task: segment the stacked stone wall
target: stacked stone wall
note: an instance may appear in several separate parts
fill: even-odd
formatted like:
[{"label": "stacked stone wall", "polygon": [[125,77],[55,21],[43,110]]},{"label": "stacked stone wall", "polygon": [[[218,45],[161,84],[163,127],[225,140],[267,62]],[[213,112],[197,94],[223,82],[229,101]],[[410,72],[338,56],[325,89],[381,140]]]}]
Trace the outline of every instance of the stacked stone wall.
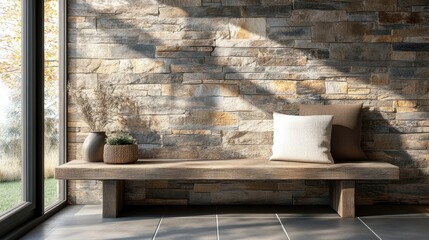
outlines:
[{"label": "stacked stone wall", "polygon": [[[117,92],[129,96],[137,108],[124,112],[123,118],[109,126],[110,130],[130,131],[138,139],[141,158],[188,158],[211,159],[236,158],[267,158],[271,155],[273,111],[289,114],[297,114],[299,104],[331,104],[364,103],[362,146],[371,161],[385,161],[400,166],[400,180],[358,184],[357,197],[358,204],[393,203],[428,204],[429,198],[429,2],[424,0],[344,0],[330,1],[308,0],[95,0],[69,0],[68,5],[68,81],[89,91],[100,81],[115,85]],[[131,204],[224,204],[228,203],[267,204],[328,204],[328,183],[317,181],[266,181],[244,182],[216,181],[131,181],[126,184],[126,201]],[[68,107],[68,159],[80,158],[81,145],[89,130],[79,116],[75,105],[71,102]],[[93,181],[70,181],[68,192],[70,203],[100,203],[100,183]]]}]

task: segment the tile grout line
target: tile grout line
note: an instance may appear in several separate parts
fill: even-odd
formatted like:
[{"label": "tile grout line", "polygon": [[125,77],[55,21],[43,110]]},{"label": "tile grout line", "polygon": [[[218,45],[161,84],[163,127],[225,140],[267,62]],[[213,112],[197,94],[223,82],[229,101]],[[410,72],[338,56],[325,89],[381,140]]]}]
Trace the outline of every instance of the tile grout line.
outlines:
[{"label": "tile grout line", "polygon": [[156,236],[158,232],[163,219],[163,217],[161,217],[158,224],[153,237],[152,240],[155,240]]},{"label": "tile grout line", "polygon": [[376,232],[372,230],[360,217],[358,217],[359,221],[371,231],[379,240],[383,240],[382,239],[379,235],[375,233]]},{"label": "tile grout line", "polygon": [[217,234],[217,240],[220,240],[219,233],[219,225],[218,214],[216,214],[216,220]]},{"label": "tile grout line", "polygon": [[279,217],[277,213],[275,213],[276,216],[283,230],[286,235],[288,240],[291,240],[284,226]]}]

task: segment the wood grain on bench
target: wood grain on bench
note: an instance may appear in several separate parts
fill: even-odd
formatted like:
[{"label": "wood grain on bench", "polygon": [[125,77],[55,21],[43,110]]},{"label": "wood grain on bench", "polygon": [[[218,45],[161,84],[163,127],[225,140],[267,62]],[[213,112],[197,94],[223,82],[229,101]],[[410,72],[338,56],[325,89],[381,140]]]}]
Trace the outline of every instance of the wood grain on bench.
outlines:
[{"label": "wood grain on bench", "polygon": [[149,180],[153,179],[176,180],[264,180],[311,179],[342,180],[348,179],[357,180],[398,179],[398,167],[388,163],[378,162],[343,163],[331,164],[317,164],[262,160],[256,159],[203,160],[183,160],[163,159],[151,160],[140,160],[134,164],[123,164],[119,165],[107,164],[100,162],[88,162],[77,160],[69,162],[56,168],[54,176],[58,179],[62,179],[125,180]]},{"label": "wood grain on bench", "polygon": [[82,180],[103,180],[103,217],[117,217],[122,207],[123,198],[124,180],[295,180],[332,180],[331,189],[331,206],[343,217],[355,217],[355,180],[392,180],[399,179],[399,168],[391,164],[382,162],[358,162],[352,163],[318,164],[277,161],[270,161],[266,159],[239,159],[217,160],[169,159],[143,159],[134,164],[109,165],[102,162],[87,162],[79,160],[75,160],[55,168],[55,179]]}]

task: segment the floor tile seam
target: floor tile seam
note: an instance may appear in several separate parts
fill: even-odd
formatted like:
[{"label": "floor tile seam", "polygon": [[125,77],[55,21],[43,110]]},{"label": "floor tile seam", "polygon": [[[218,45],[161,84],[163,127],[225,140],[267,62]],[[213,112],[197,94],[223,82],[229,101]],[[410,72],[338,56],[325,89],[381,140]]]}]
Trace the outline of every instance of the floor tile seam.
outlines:
[{"label": "floor tile seam", "polygon": [[217,213],[216,215],[216,222],[217,236],[217,240],[220,240],[219,227],[219,221]]},{"label": "floor tile seam", "polygon": [[162,216],[159,221],[156,229],[155,230],[152,240],[155,240],[156,238],[156,236],[160,228],[163,218]]},{"label": "floor tile seam", "polygon": [[241,219],[239,218],[246,219],[277,219],[277,217],[273,216],[275,217],[261,217],[245,216],[229,216],[231,217],[227,216],[219,216],[217,217],[222,218],[229,219],[227,218],[234,219]]},{"label": "floor tile seam", "polygon": [[166,219],[173,218],[195,218],[208,219],[216,217],[216,215],[211,215],[213,216],[203,216],[205,217],[199,216],[163,216],[162,218]]},{"label": "floor tile seam", "polygon": [[276,214],[277,218],[277,219],[279,222],[282,228],[284,233],[285,233],[288,240],[291,240],[289,235],[280,218],[278,215],[279,214]]},{"label": "floor tile seam", "polygon": [[372,229],[359,217],[356,218],[367,228],[380,240],[382,240],[382,238]]},{"label": "floor tile seam", "polygon": [[297,219],[310,219],[308,218],[317,219],[341,219],[338,217],[328,217],[312,216],[306,216],[308,217],[300,216],[283,216],[279,215],[280,218]]}]

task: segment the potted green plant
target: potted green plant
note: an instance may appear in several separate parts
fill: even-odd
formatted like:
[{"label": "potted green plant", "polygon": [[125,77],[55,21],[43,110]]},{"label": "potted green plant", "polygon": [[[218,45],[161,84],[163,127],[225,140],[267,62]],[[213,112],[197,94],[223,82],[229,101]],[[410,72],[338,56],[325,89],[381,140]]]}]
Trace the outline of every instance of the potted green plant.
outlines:
[{"label": "potted green plant", "polygon": [[138,147],[136,139],[131,136],[130,134],[126,133],[117,133],[109,136],[106,140],[106,144],[104,147],[104,152],[103,159],[105,163],[110,164],[120,164],[133,163],[138,160]]}]

